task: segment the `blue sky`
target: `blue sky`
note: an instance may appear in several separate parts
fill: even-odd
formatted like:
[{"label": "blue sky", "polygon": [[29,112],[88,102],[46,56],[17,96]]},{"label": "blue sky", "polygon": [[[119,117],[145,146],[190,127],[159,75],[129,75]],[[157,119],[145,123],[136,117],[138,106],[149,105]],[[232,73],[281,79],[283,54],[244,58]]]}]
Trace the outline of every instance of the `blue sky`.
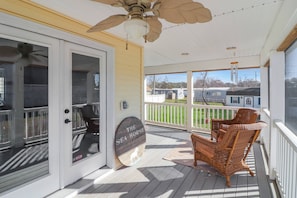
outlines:
[{"label": "blue sky", "polygon": [[[253,79],[260,81],[260,69],[258,68],[255,68],[251,69],[242,69],[238,70],[238,80]],[[187,81],[187,77],[186,73],[181,73],[177,74],[168,74],[156,75],[156,80],[161,81],[165,80],[167,77],[168,82],[185,82]],[[216,79],[220,80],[224,82],[231,82],[231,79],[230,70],[222,70],[218,71],[209,71],[207,75],[208,78]],[[194,81],[198,78],[202,78],[201,73],[199,72],[193,72]]]}]

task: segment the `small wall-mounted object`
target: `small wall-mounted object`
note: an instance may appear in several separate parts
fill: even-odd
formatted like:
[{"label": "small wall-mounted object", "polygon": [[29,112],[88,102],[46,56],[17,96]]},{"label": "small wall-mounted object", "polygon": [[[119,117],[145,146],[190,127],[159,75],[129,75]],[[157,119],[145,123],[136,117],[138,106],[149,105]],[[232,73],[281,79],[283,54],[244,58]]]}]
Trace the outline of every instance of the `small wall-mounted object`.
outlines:
[{"label": "small wall-mounted object", "polygon": [[128,109],[128,105],[127,101],[121,101],[121,110]]}]

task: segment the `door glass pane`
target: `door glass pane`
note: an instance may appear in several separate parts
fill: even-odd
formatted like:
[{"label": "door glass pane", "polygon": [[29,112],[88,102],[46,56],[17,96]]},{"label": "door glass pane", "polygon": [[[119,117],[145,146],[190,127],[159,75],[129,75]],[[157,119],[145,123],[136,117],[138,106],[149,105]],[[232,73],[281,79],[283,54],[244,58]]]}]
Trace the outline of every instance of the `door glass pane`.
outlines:
[{"label": "door glass pane", "polygon": [[72,148],[73,163],[99,152],[99,129],[100,119],[99,110],[100,102],[99,98],[100,85],[99,58],[96,58],[88,56],[73,53],[72,56],[72,124],[72,134],[73,150]]},{"label": "door glass pane", "polygon": [[48,156],[48,49],[45,47],[17,41],[0,38],[0,182],[0,193],[17,186],[33,180],[49,173]]}]

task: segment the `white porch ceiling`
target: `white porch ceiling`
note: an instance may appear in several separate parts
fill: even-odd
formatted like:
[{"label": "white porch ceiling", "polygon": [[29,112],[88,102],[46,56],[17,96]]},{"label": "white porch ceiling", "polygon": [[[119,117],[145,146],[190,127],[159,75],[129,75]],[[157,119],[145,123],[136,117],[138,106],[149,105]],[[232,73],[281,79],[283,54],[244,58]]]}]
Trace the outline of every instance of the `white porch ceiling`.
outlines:
[{"label": "white porch ceiling", "polygon": [[[284,1],[285,0],[193,0],[201,3],[212,12],[213,19],[209,22],[205,23],[187,24],[174,24],[161,20],[163,26],[161,35],[157,40],[152,43],[144,43],[144,39],[132,40],[135,43],[144,46],[144,66],[157,66],[175,64],[181,65],[184,63],[200,62],[231,59],[238,60],[243,58],[259,56],[275,20]],[[92,26],[111,15],[118,14],[126,14],[124,9],[111,6],[89,0],[32,0],[35,2],[69,16]],[[125,39],[126,35],[122,24],[118,26],[106,31],[110,33]],[[236,47],[236,50],[226,50],[227,47]],[[258,66],[250,62],[251,66]],[[187,53],[190,55],[182,55],[182,53]]]}]

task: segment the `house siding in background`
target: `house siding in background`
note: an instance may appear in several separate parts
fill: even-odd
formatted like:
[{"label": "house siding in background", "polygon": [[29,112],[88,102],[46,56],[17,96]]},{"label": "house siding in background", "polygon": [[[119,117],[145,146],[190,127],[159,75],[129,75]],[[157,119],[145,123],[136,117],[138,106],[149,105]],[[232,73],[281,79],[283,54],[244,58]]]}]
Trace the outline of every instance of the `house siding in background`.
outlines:
[{"label": "house siding in background", "polygon": [[260,88],[240,88],[233,90],[231,90],[227,91],[226,96],[226,106],[236,106],[245,107],[260,108]]}]

